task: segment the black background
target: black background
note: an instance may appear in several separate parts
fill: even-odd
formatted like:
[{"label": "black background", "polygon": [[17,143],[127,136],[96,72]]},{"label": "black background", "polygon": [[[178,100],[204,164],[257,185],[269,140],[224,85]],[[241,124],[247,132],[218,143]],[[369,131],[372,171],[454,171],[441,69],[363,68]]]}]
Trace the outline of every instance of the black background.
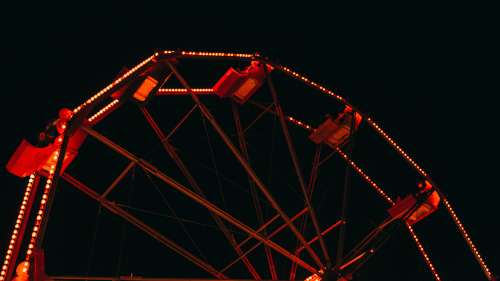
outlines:
[{"label": "black background", "polygon": [[[2,12],[2,130],[0,158],[5,165],[23,138],[33,138],[49,118],[54,118],[60,108],[73,108],[109,83],[122,66],[132,66],[151,54],[155,48],[170,50],[258,53],[273,59],[347,98],[366,112],[421,164],[446,194],[491,270],[498,275],[500,262],[498,236],[500,220],[497,199],[499,193],[498,176],[497,114],[500,35],[498,20],[498,6],[483,5],[388,3],[340,5],[313,2],[281,5],[268,3],[195,3],[187,5],[146,3],[122,4],[8,4]],[[2,191],[0,225],[2,241],[0,252],[4,253],[25,183],[2,169],[0,175]],[[466,248],[442,248],[428,239],[429,251],[443,251],[451,257],[464,256],[463,261],[474,261]],[[477,266],[473,264],[468,281],[484,278]],[[464,274],[447,273],[449,280],[466,280]],[[459,272],[462,265],[454,261],[444,267]],[[459,231],[452,232],[454,239],[461,240]]]}]

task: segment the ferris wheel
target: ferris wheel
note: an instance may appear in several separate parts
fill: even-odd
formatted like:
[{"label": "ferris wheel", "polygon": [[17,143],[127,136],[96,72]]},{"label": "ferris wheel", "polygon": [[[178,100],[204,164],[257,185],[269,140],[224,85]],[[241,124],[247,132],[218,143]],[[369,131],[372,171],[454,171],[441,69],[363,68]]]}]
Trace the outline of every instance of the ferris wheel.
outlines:
[{"label": "ferris wheel", "polygon": [[[489,281],[495,279],[445,196],[425,171],[369,116],[344,98],[296,72],[258,54],[169,51],[159,51],[130,69],[123,69],[109,85],[72,110],[62,109],[40,134],[37,143],[23,141],[6,166],[12,174],[29,179],[0,276],[0,280],[121,280],[135,280],[135,276],[123,277],[122,272],[130,272],[144,280],[159,276],[163,279],[202,278],[209,279],[324,280],[350,280],[362,277],[362,268],[372,259],[385,258],[379,253],[395,234],[403,232],[413,241],[412,250],[427,267],[428,275],[437,280],[442,280],[431,259],[433,249],[425,249],[413,227],[438,210],[446,210]],[[144,276],[141,267],[149,268],[151,276]],[[49,253],[50,245],[58,249]],[[60,192],[72,199],[64,199]]]}]

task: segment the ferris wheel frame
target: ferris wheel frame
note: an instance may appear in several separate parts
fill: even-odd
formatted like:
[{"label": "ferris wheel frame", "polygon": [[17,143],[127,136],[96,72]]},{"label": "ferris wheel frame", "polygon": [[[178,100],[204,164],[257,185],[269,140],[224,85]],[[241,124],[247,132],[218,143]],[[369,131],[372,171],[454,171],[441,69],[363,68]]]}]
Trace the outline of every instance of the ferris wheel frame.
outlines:
[{"label": "ferris wheel frame", "polygon": [[[436,193],[441,197],[444,207],[451,217],[488,279],[493,281],[493,276],[478,252],[445,196],[428,174],[365,113],[342,97],[301,75],[275,62],[257,54],[247,54],[171,51],[159,51],[134,67],[122,74],[109,85],[72,111],[66,122],[67,126],[53,143],[52,165],[32,173],[38,176],[30,181],[30,188],[40,175],[48,178],[45,190],[47,196],[42,204],[45,215],[41,214],[39,226],[32,236],[36,240],[30,244],[27,260],[35,254],[34,250],[40,247],[54,194],[60,176],[116,214],[120,216],[220,280],[228,277],[118,206],[107,200],[106,197],[116,185],[134,165],[138,165],[209,210],[219,226],[224,225],[221,220],[228,222],[266,246],[266,249],[274,250],[310,272],[312,279],[327,278],[342,278],[343,269],[364,260],[373,254],[374,250],[360,251],[360,249],[376,239],[381,229],[398,219],[397,227],[404,225],[410,233],[436,280],[441,280],[411,226],[406,220],[423,202],[414,205],[402,215],[404,219],[390,218],[382,223],[359,244],[359,249],[347,255],[348,260],[342,258],[342,241],[339,241],[339,248],[335,265],[331,261],[323,237],[325,231],[321,231],[307,193],[307,185],[301,171],[287,128],[287,124],[292,124],[314,133],[316,129],[290,116],[285,115],[280,107],[270,74],[271,68],[299,81],[325,95],[350,108],[367,123],[419,174],[425,179]],[[250,165],[245,150],[241,150],[236,147],[203,102],[202,103],[197,95],[214,94],[214,89],[197,89],[190,86],[176,68],[176,61],[183,58],[196,59],[218,59],[254,62],[261,63],[274,103],[266,107],[245,98],[237,101],[253,103],[264,110],[262,114],[268,112],[274,114],[279,119],[299,182],[305,203],[304,212],[309,214],[322,250],[323,260],[314,252],[292,220],[283,210]],[[261,234],[259,230],[254,230],[215,205],[205,198],[198,185],[173,148],[168,142],[169,137],[195,109],[199,110],[230,150],[259,190],[266,198],[314,261],[315,266],[310,265]],[[181,82],[182,89],[161,89],[162,83],[148,82],[147,78],[141,80],[140,88],[145,82],[154,95],[188,95],[196,104],[166,137],[144,106],[154,97],[146,95],[134,100],[133,93],[122,93],[138,105],[166,149],[181,169],[195,192],[170,177],[151,164],[123,148],[92,129],[92,126],[100,121],[126,101],[118,98],[107,105],[101,105],[122,89],[127,89],[140,76],[159,63]],[[78,134],[84,138],[89,135],[111,148],[131,162],[103,195],[97,193],[63,171],[70,161],[65,163],[65,158],[57,155],[67,155],[69,143],[70,149],[77,150],[83,139],[71,144],[71,138]],[[347,162],[348,172],[355,171],[391,205],[397,205],[350,157],[348,141],[346,153],[340,145],[333,147],[334,152]],[[247,260],[243,251],[232,244],[256,280],[258,275]],[[14,270],[14,263],[6,262],[7,269],[1,280],[8,279]],[[339,226],[341,235],[345,232],[345,217],[331,227]],[[353,136],[355,126],[353,117],[348,137]],[[19,252],[20,244],[14,239],[13,243]],[[12,254],[8,260],[17,260]],[[343,210],[348,205],[344,199]],[[95,110],[98,106],[103,106],[100,111]]]}]

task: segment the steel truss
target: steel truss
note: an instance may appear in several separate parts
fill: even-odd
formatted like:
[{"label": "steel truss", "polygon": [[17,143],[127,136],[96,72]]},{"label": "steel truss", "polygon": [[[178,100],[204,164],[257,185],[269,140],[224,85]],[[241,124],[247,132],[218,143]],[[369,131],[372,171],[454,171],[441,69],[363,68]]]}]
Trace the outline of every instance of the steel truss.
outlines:
[{"label": "steel truss", "polygon": [[[379,226],[349,253],[343,257],[343,238],[345,234],[345,217],[348,201],[350,170],[357,172],[391,204],[395,204],[351,159],[351,150],[349,141],[347,155],[338,147],[326,158],[321,161],[321,143],[318,147],[310,177],[307,185],[286,123],[301,127],[314,132],[313,128],[283,113],[268,68],[270,66],[293,78],[298,80],[349,107],[362,116],[365,121],[405,159],[414,170],[430,183],[443,200],[445,208],[451,216],[475,256],[488,279],[493,280],[491,273],[477,251],[443,193],[426,173],[369,117],[343,98],[302,76],[266,58],[257,55],[195,52],[176,52],[166,51],[156,53],[126,73],[75,110],[70,125],[65,134],[59,150],[60,156],[65,154],[68,138],[79,129],[98,140],[131,162],[102,195],[66,173],[60,173],[63,157],[58,158],[52,182],[52,190],[48,200],[48,206],[36,247],[40,249],[56,185],[60,176],[111,211],[143,231],[192,263],[219,279],[229,279],[223,272],[237,262],[242,261],[255,280],[261,278],[247,255],[260,245],[264,245],[272,279],[277,281],[277,277],[271,249],[293,262],[290,278],[295,279],[296,264],[313,274],[327,278],[340,278],[346,273],[351,273],[356,269],[389,237],[385,234],[370,250],[364,250],[365,246],[374,241],[381,230],[396,220],[390,218]],[[84,121],[89,120],[96,123],[123,103],[114,103],[89,118],[89,114],[99,105],[110,98],[115,91],[127,85],[147,69],[161,61],[165,63],[183,87],[169,93],[189,95],[195,104],[176,126],[166,136],[153,117],[145,107],[140,107],[143,114],[161,142],[164,149],[173,160],[189,183],[189,187],[178,182],[144,159],[142,159],[96,131]],[[118,185],[134,166],[139,166],[148,172],[207,209],[218,226],[239,257],[223,269],[219,270],[182,247],[128,212],[107,199],[108,194]],[[261,193],[277,214],[270,220],[264,221],[258,202],[255,205],[260,227],[253,229],[210,201],[204,194],[202,184],[198,183],[169,140],[174,133],[197,108],[209,123],[247,174],[252,193]],[[233,102],[232,106],[238,134],[239,150],[208,108],[199,98],[199,94],[209,94],[210,90],[193,89],[186,81],[172,61],[180,58],[202,58],[256,61],[264,65],[267,83],[273,100],[271,105],[262,106],[256,102],[248,101],[264,109],[262,113],[244,130],[238,116],[238,110]],[[245,140],[245,132],[268,112],[278,117],[304,201],[304,209],[291,219],[252,167]],[[311,199],[319,166],[334,153],[338,154],[347,161],[345,187],[341,219],[326,229],[321,229]],[[270,239],[284,229],[289,229],[297,240],[296,251],[292,253]],[[337,257],[334,264],[330,258],[324,235],[336,227],[340,227]],[[436,280],[440,279],[411,227],[406,225]],[[97,277],[49,277],[45,280],[118,280],[118,278]],[[227,224],[237,228],[248,235],[247,239],[238,243]],[[316,237],[308,242],[304,236],[307,220],[311,221]],[[270,224],[279,219],[283,220],[283,225],[268,235]],[[258,241],[251,249],[245,252],[241,247],[253,238]],[[304,249],[315,264],[313,266],[298,256]],[[310,245],[318,240],[323,257],[319,257]],[[140,279],[156,281],[175,281],[179,279],[166,279]],[[354,135],[354,117],[349,137]],[[301,220],[299,229],[293,222],[300,218]],[[405,219],[397,220],[398,225],[405,225]],[[121,277],[119,280],[134,280]],[[8,266],[10,275],[13,267]],[[170,94],[161,91],[158,94]],[[343,272],[346,267],[351,269]],[[413,209],[419,208],[416,204]]]}]

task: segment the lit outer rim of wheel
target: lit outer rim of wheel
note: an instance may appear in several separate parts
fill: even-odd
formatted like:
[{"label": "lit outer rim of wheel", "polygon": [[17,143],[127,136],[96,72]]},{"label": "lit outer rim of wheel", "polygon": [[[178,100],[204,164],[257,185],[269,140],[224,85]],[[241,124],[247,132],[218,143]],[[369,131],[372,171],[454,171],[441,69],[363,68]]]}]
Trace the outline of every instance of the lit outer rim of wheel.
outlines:
[{"label": "lit outer rim of wheel", "polygon": [[[367,115],[359,110],[345,99],[310,80],[289,69],[258,55],[248,54],[222,53],[204,52],[164,51],[163,54],[156,53],[139,64],[124,75],[85,102],[85,103],[74,109],[73,113],[75,114],[85,107],[93,107],[110,95],[105,94],[115,86],[120,86],[121,82],[136,71],[146,69],[160,57],[167,56],[171,58],[179,58],[183,57],[190,58],[210,58],[251,61],[256,60],[272,66],[290,76],[310,86],[352,108],[366,120],[376,131],[380,135],[421,175],[434,186],[436,190],[442,198],[448,212],[457,226],[487,277],[492,280],[492,275],[464,228],[445,196],[422,168],[407,154]],[[425,253],[412,229],[408,226],[409,231],[422,252],[427,263],[434,272],[432,265]],[[100,114],[113,107],[116,104],[111,104],[101,110]],[[0,280],[3,280],[2,276],[0,276]],[[351,165],[354,163],[349,161]],[[302,122],[298,121],[299,125]]]}]

